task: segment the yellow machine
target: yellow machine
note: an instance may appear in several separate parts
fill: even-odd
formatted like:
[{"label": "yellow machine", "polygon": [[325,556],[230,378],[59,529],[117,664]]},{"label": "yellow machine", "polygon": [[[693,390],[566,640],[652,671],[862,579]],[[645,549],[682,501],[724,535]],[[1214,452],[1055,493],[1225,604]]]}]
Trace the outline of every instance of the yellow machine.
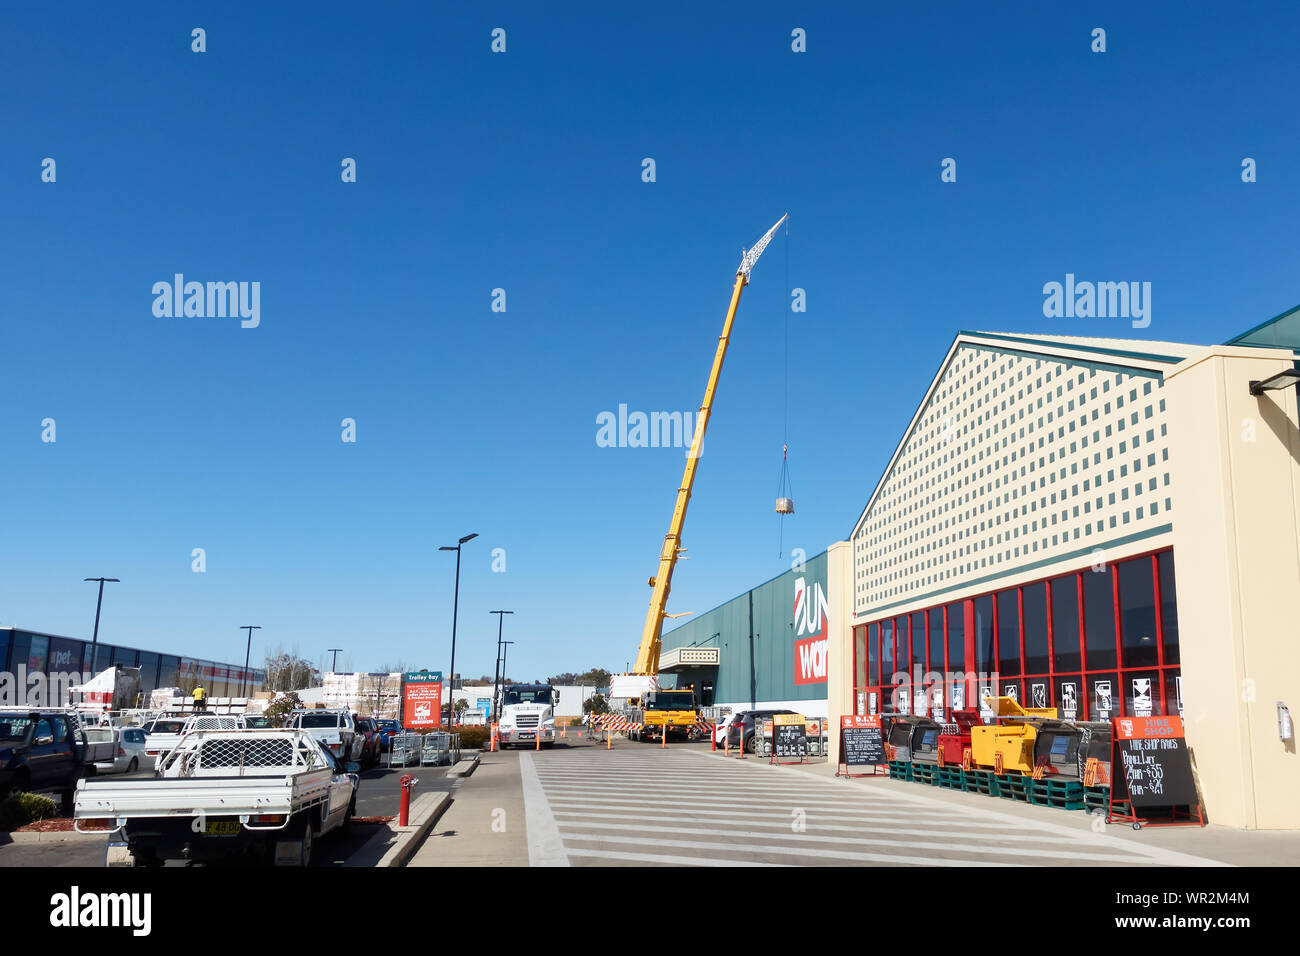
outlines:
[{"label": "yellow machine", "polygon": [[1023,708],[1013,697],[990,697],[985,699],[993,708],[998,722],[989,726],[976,725],[971,728],[972,761],[978,768],[999,773],[1018,773],[1032,775],[1034,768],[1034,746],[1038,731],[1037,721],[1044,719],[1058,719],[1057,708]]},{"label": "yellow machine", "polygon": [[[736,311],[754,265],[787,217],[782,216],[749,251],[742,251],[723,328],[705,389],[705,401],[701,402],[686,464],[677,493],[677,499],[659,557],[659,572],[649,582],[651,588],[650,605],[637,654],[637,662],[629,675],[615,675],[612,681],[610,698],[627,701],[629,711],[650,701],[651,692],[665,695],[658,687],[660,638],[663,632],[663,619],[680,615],[667,614],[668,593],[672,588],[672,572],[681,551],[681,530],[686,522],[686,506],[690,505],[690,492],[693,488],[710,416],[731,337],[732,323],[736,322]],[[641,711],[648,727],[693,727],[699,716],[698,705],[693,703],[688,711],[675,705],[672,709],[646,708]]]}]

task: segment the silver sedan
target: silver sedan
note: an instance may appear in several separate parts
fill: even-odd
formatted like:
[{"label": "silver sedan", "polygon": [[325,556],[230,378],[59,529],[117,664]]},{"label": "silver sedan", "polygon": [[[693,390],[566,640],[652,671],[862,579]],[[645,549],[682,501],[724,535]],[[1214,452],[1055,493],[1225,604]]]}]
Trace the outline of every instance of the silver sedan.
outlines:
[{"label": "silver sedan", "polygon": [[98,773],[133,773],[139,770],[153,770],[156,758],[146,753],[145,732],[140,727],[122,727],[118,736],[117,752],[113,761],[95,764]]}]

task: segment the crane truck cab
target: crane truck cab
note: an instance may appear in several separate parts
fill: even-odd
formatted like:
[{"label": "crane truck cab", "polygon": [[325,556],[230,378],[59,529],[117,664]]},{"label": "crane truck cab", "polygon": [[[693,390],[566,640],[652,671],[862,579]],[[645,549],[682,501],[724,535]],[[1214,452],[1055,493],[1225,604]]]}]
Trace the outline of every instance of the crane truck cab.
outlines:
[{"label": "crane truck cab", "polygon": [[649,675],[622,674],[611,677],[610,706],[613,711],[628,719],[635,727],[628,736],[636,740],[657,740],[666,732],[670,738],[690,739],[699,719],[699,711],[693,689],[660,688],[657,677]]},{"label": "crane truck cab", "polygon": [[499,744],[503,750],[513,743],[535,746],[539,738],[543,747],[551,748],[555,740],[555,727],[554,708],[559,699],[559,693],[549,684],[508,684],[503,688],[502,709],[498,729]]}]

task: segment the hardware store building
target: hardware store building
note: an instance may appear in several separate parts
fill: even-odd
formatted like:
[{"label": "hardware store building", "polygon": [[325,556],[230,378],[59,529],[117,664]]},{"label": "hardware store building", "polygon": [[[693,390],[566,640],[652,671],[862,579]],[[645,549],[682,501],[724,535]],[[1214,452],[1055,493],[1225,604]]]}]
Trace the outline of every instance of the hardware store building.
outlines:
[{"label": "hardware store building", "polygon": [[[826,600],[826,683],[806,692],[790,675],[797,614],[767,615],[764,607],[794,608],[792,571],[663,636],[666,657],[703,646],[718,647],[717,702],[789,704],[826,696],[826,712],[800,704],[810,716],[896,711],[949,718],[954,707],[979,707],[983,696],[1008,695],[1082,720],[1181,713],[1209,821],[1243,828],[1300,828],[1300,763],[1281,714],[1300,700],[1300,652],[1293,612],[1300,597],[1300,422],[1295,385],[1300,351],[1300,308],[1219,345],[1061,336],[962,332],[954,340],[848,536],[815,560]],[[761,627],[755,627],[754,676],[749,676],[749,601],[757,597]]]}]

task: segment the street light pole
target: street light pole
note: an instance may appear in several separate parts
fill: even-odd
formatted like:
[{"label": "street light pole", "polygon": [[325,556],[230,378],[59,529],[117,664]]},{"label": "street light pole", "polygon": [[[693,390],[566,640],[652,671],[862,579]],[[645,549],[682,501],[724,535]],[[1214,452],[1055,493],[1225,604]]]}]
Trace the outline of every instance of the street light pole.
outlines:
[{"label": "street light pole", "polygon": [[339,648],[329,648],[326,652],[332,652],[333,656],[331,668],[331,673],[336,673],[337,659],[337,654],[343,649]]},{"label": "street light pole", "polygon": [[489,612],[499,616],[499,626],[498,645],[496,657],[496,669],[494,677],[494,692],[491,710],[492,720],[497,720],[497,702],[499,695],[499,686],[501,674],[500,668],[501,660],[501,651],[503,620],[504,614],[511,614],[515,612],[508,610],[497,610]]},{"label": "street light pole", "polygon": [[241,676],[241,697],[246,696],[245,687],[250,659],[252,630],[257,629],[262,629],[261,626],[242,626],[239,628],[248,630],[248,639],[246,649],[246,660],[243,674]]},{"label": "street light pole", "polygon": [[96,664],[95,660],[97,644],[97,637],[102,601],[104,583],[120,583],[119,579],[99,577],[97,578],[84,578],[85,582],[99,582],[98,597],[90,657],[90,665],[89,669],[93,674]]},{"label": "street light pole", "polygon": [[505,663],[509,645],[516,643],[513,641],[501,641],[501,646],[502,650],[501,657],[501,681],[508,681],[508,675],[506,669]]},{"label": "street light pole", "polygon": [[458,613],[458,595],[461,546],[479,535],[472,533],[459,539],[457,545],[440,547],[440,551],[455,551],[457,555],[453,612],[453,629],[451,655],[451,666],[448,681],[451,698],[451,703],[449,727],[454,728],[456,715],[455,708],[455,671],[454,667]]}]

